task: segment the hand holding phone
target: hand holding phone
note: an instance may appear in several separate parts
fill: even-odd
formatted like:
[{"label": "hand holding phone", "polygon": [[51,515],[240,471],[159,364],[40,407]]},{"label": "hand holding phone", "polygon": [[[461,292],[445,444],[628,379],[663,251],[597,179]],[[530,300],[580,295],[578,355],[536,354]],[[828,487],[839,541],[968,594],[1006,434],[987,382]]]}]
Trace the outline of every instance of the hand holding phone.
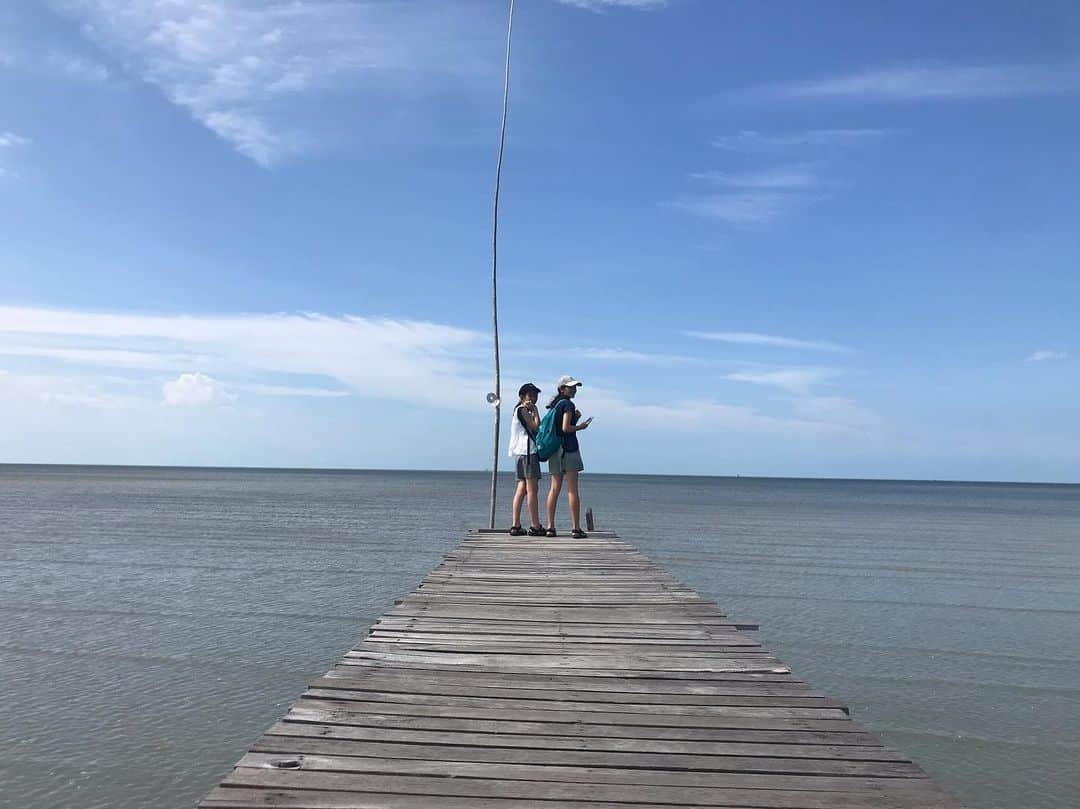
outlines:
[{"label": "hand holding phone", "polygon": [[591,423],[593,421],[593,417],[590,417],[584,421],[580,426],[579,429],[584,429],[588,427]]}]

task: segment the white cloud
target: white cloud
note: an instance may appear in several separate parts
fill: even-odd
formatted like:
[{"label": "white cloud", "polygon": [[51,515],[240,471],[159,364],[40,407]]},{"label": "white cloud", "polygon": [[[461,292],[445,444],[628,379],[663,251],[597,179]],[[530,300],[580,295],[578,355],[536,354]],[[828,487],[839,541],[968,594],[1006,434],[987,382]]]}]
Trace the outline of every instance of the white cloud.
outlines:
[{"label": "white cloud", "polygon": [[838,407],[831,409],[823,407],[814,413],[811,407],[793,417],[768,415],[755,408],[727,404],[708,399],[689,399],[675,400],[662,404],[638,404],[613,391],[591,386],[587,392],[589,413],[601,413],[604,424],[621,425],[638,429],[647,424],[655,428],[676,432],[687,431],[698,433],[705,430],[712,434],[725,431],[785,437],[808,436],[823,437],[849,435],[854,431],[863,431],[867,418],[861,414],[856,422],[848,423],[847,419],[852,416],[852,411],[844,412]]},{"label": "white cloud", "polygon": [[170,316],[81,312],[0,306],[0,353],[49,357],[70,362],[86,361],[102,366],[139,367],[180,372],[191,368],[194,357],[201,371],[220,379],[268,374],[302,376],[333,380],[346,389],[369,397],[460,410],[474,409],[490,387],[486,365],[487,338],[478,332],[430,322],[311,314]]},{"label": "white cloud", "polygon": [[1067,352],[1050,350],[1038,350],[1029,355],[1025,360],[1029,362],[1038,362],[1067,359],[1068,355]]},{"label": "white cloud", "polygon": [[817,100],[905,100],[999,98],[1080,91],[1080,62],[1048,65],[961,66],[929,63],[869,70],[821,79],[791,82],[747,91],[750,96],[768,99]]},{"label": "white cloud", "polygon": [[[734,226],[763,226],[785,217],[795,210],[825,198],[824,187],[836,184],[824,182],[818,174],[823,161],[819,159],[814,162],[802,162],[744,171],[711,171],[692,173],[690,179],[731,190],[710,194],[689,194],[679,197],[669,204],[688,213]],[[764,134],[750,130],[713,139],[713,145],[722,150],[752,154],[765,154],[822,147],[840,147],[864,142],[884,136],[889,130],[877,129],[819,129],[777,134]]]},{"label": "white cloud", "polygon": [[98,84],[106,82],[111,78],[112,74],[109,68],[96,59],[84,54],[65,49],[36,47],[26,44],[0,54],[0,66],[17,69],[46,77],[63,79],[90,84]]},{"label": "white cloud", "polygon": [[696,358],[665,354],[640,352],[618,348],[589,347],[585,348],[570,349],[567,353],[588,359],[597,360],[640,363],[645,364],[664,364],[675,363],[680,364],[701,362]]},{"label": "white cloud", "polygon": [[178,407],[205,406],[229,404],[236,400],[236,395],[228,391],[216,380],[200,372],[180,374],[178,378],[162,384],[162,400],[164,404]]},{"label": "white cloud", "polygon": [[30,401],[36,406],[70,405],[110,410],[137,407],[145,402],[139,396],[119,395],[106,390],[96,381],[83,378],[40,374],[15,374],[0,368],[0,400]]},{"label": "white cloud", "polygon": [[784,190],[812,188],[820,183],[813,164],[796,164],[786,166],[779,166],[755,171],[739,172],[709,171],[690,174],[692,179],[720,186],[739,188]]},{"label": "white cloud", "polygon": [[99,83],[106,82],[110,77],[110,71],[105,65],[81,55],[51,49],[46,57],[45,66],[48,71],[75,81],[90,83]]},{"label": "white cloud", "polygon": [[165,352],[142,351],[119,348],[102,348],[98,347],[82,348],[58,347],[49,345],[0,343],[0,355],[47,358],[82,365],[102,367],[170,370],[180,367],[198,365],[208,359],[195,354],[180,354]]},{"label": "white cloud", "polygon": [[[93,367],[73,367],[72,376],[8,377],[0,389],[9,398],[74,406],[80,403],[98,408],[139,407],[149,411],[156,400],[172,405],[224,405],[253,396],[337,397],[351,395],[452,412],[477,413],[485,411],[484,395],[490,388],[488,336],[478,332],[430,322],[308,314],[240,315],[150,315],[84,312],[0,306],[0,353]],[[737,428],[764,434],[826,436],[853,429],[838,413],[768,413],[699,397],[657,404],[636,402],[620,393],[589,384],[589,409],[618,424],[633,425],[643,421],[667,430],[700,429],[703,425]],[[593,348],[582,351],[599,361],[661,363],[681,358],[622,349]],[[148,374],[115,380],[95,368],[144,369]],[[796,390],[800,382],[794,376],[773,381]],[[818,343],[787,340],[801,346],[821,347]],[[804,377],[806,388],[815,380]]]},{"label": "white cloud", "polygon": [[793,132],[767,134],[752,130],[745,130],[733,135],[718,136],[711,141],[714,147],[728,151],[743,152],[768,152],[785,150],[797,147],[834,147],[852,145],[874,141],[894,133],[892,130],[876,128],[841,128],[839,129],[815,129]]},{"label": "white cloud", "polygon": [[831,341],[823,340],[807,340],[780,336],[746,332],[716,332],[686,331],[686,335],[701,339],[736,344],[825,351],[834,352],[847,352],[851,349]]},{"label": "white cloud", "polygon": [[0,132],[0,149],[5,149],[29,144],[28,139],[9,131]]},{"label": "white cloud", "polygon": [[827,396],[805,396],[795,400],[794,404],[796,414],[810,421],[842,424],[855,429],[868,429],[881,426],[883,422],[878,415],[867,410],[848,398]]},{"label": "white cloud", "polygon": [[669,204],[673,207],[700,217],[711,219],[737,226],[751,226],[768,224],[790,211],[792,207],[801,201],[802,197],[771,191],[749,191],[738,193],[680,197]]},{"label": "white cloud", "polygon": [[[322,93],[351,93],[348,104],[358,111],[371,104],[371,93],[392,90],[381,101],[398,104],[416,85],[436,76],[462,78],[488,66],[477,55],[476,39],[490,22],[485,18],[467,20],[462,9],[455,5],[372,2],[268,0],[74,0],[63,8],[79,22],[88,36],[118,64],[161,90],[165,97],[252,160],[266,167],[318,141],[310,110],[290,103]],[[374,122],[386,116],[370,116]]]},{"label": "white cloud", "polygon": [[297,151],[298,136],[294,134],[282,134],[271,131],[267,123],[251,112],[244,110],[230,109],[221,111],[208,111],[202,118],[203,123],[212,131],[223,139],[233,144],[237,151],[263,166],[270,166],[282,158]]},{"label": "white cloud", "polygon": [[[3,158],[5,152],[14,148],[27,145],[31,142],[26,138],[9,131],[0,132],[0,158]],[[0,162],[0,177],[14,174]]]},{"label": "white cloud", "polygon": [[731,380],[775,387],[797,394],[807,396],[811,395],[811,387],[835,376],[839,373],[836,369],[815,367],[799,367],[757,371],[745,370],[730,374],[726,377]]},{"label": "white cloud", "polygon": [[592,11],[597,12],[615,8],[625,8],[639,10],[657,10],[667,5],[667,0],[556,0],[561,4]]},{"label": "white cloud", "polygon": [[261,395],[268,396],[325,398],[336,398],[347,397],[351,395],[350,391],[345,390],[310,387],[300,387],[260,384],[246,384],[242,385],[234,385],[233,387]]}]

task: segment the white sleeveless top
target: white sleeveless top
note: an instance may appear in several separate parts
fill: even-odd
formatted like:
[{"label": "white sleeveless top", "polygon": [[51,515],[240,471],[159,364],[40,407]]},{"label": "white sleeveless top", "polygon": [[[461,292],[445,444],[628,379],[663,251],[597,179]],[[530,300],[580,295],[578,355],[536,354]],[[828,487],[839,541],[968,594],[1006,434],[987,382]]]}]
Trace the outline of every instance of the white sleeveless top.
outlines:
[{"label": "white sleeveless top", "polygon": [[535,453],[535,445],[518,417],[518,411],[522,405],[518,405],[513,412],[508,453],[511,457],[530,454],[530,452]]}]

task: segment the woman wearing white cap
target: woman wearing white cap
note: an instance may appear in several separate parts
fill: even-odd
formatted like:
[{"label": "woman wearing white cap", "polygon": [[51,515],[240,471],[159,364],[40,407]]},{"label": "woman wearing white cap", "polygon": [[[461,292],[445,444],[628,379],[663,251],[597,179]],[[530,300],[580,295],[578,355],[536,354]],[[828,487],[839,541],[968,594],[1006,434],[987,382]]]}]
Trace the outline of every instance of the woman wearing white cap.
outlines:
[{"label": "woman wearing white cap", "polygon": [[557,537],[555,526],[555,513],[564,475],[567,483],[568,497],[573,529],[571,534],[575,538],[583,538],[587,536],[580,526],[580,501],[578,491],[578,474],[584,469],[576,433],[587,428],[591,422],[590,418],[579,424],[581,413],[574,406],[572,400],[582,383],[567,375],[560,378],[557,383],[558,392],[549,404],[548,409],[555,409],[555,432],[561,439],[561,446],[548,460],[551,483],[547,501],[547,537]]}]

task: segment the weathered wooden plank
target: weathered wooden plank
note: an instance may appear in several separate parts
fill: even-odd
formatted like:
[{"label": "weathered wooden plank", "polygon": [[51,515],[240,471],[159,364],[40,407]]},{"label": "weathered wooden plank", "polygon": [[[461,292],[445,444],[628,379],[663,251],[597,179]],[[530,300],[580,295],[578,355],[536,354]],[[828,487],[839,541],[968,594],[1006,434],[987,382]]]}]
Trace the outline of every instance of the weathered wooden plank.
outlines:
[{"label": "weathered wooden plank", "polygon": [[856,730],[841,711],[833,711],[830,716],[815,718],[790,714],[797,709],[769,709],[733,708],[731,715],[713,716],[689,716],[661,714],[529,709],[499,709],[493,706],[487,707],[425,705],[407,702],[353,702],[331,699],[315,699],[304,696],[287,713],[288,718],[303,719],[312,710],[331,718],[320,720],[348,723],[349,715],[369,713],[395,715],[459,718],[485,718],[510,721],[657,727],[703,728],[747,728],[789,730],[831,730],[843,733],[850,729]]},{"label": "weathered wooden plank", "polygon": [[314,687],[304,692],[304,698],[377,704],[392,703],[405,703],[411,705],[427,705],[451,708],[472,708],[500,710],[549,710],[633,714],[657,714],[667,716],[688,716],[698,718],[717,716],[734,716],[820,718],[843,719],[847,712],[835,704],[820,704],[809,706],[781,706],[770,700],[763,705],[755,703],[745,704],[739,701],[710,705],[681,705],[631,702],[581,701],[548,697],[535,699],[486,694],[481,696],[422,693],[363,691]]},{"label": "weathered wooden plank", "polygon": [[473,696],[538,700],[567,700],[581,702],[658,705],[662,707],[728,705],[765,705],[795,707],[819,707],[842,708],[844,704],[829,697],[809,695],[805,692],[733,694],[684,694],[613,691],[517,688],[496,685],[486,686],[471,683],[466,676],[452,681],[432,681],[401,677],[390,677],[355,679],[336,676],[325,676],[310,683],[312,689],[338,689],[362,699],[364,694],[378,692],[456,696]]},{"label": "weathered wooden plank", "polygon": [[696,638],[723,637],[738,631],[737,624],[731,623],[702,626],[688,624],[681,627],[664,624],[636,624],[629,622],[618,624],[594,624],[563,621],[555,622],[519,621],[512,618],[434,618],[385,615],[370,628],[379,631],[400,631],[411,630],[428,631],[446,634],[464,633],[469,634],[510,634],[528,636],[536,635],[541,636],[556,634],[562,636],[594,636],[642,638]]},{"label": "weathered wooden plank", "polygon": [[462,666],[473,665],[488,668],[556,669],[563,670],[583,669],[594,670],[606,670],[619,676],[622,672],[645,671],[695,672],[756,672],[785,673],[789,670],[773,658],[762,655],[756,658],[750,650],[734,654],[716,653],[706,657],[663,657],[651,655],[638,655],[570,654],[556,655],[497,653],[390,652],[354,650],[346,653],[345,660],[370,660],[388,662],[435,662],[444,666]]},{"label": "weathered wooden plank", "polygon": [[417,670],[378,666],[362,666],[339,664],[320,680],[336,680],[346,683],[384,683],[403,687],[411,683],[468,687],[479,691],[488,688],[544,690],[556,690],[568,693],[583,693],[656,695],[656,699],[703,696],[790,696],[825,697],[820,693],[810,690],[806,684],[782,676],[762,675],[758,677],[729,675],[729,679],[646,679],[585,677],[570,675],[554,675],[547,673],[517,674],[505,672],[466,672],[436,669]]},{"label": "weathered wooden plank", "polygon": [[584,635],[571,636],[555,634],[545,636],[513,634],[499,634],[441,633],[413,630],[391,630],[373,629],[368,637],[371,641],[384,643],[403,642],[423,642],[445,644],[478,643],[498,643],[537,646],[554,643],[594,647],[615,646],[642,647],[685,647],[707,651],[723,647],[760,647],[760,643],[737,633],[729,633],[727,637],[721,636],[694,638],[659,638],[655,639]]},{"label": "weathered wooden plank", "polygon": [[[467,797],[439,796],[436,803],[427,795],[346,792],[225,786],[215,788],[200,805],[209,809],[264,809],[269,806],[284,809],[625,809],[625,803],[508,799],[471,796]],[[635,804],[635,809],[671,809],[671,805]],[[744,806],[734,809],[752,809]]]},{"label": "weathered wooden plank", "polygon": [[[268,734],[255,741],[253,752],[272,753],[279,757],[295,754],[356,756],[383,758],[412,758],[434,761],[474,761],[583,767],[600,767],[645,770],[664,770],[684,772],[723,772],[880,778],[926,777],[919,768],[907,761],[852,760],[836,756],[822,756],[820,748],[800,747],[803,756],[688,755],[550,748],[535,744],[516,747],[427,743],[415,740],[405,743],[365,739],[343,740],[323,737]],[[772,745],[782,753],[788,752],[780,745]]]},{"label": "weathered wooden plank", "polygon": [[[362,736],[374,729],[476,734],[475,743],[481,743],[479,735],[488,734],[497,741],[502,738],[507,746],[513,746],[514,736],[548,736],[566,739],[566,746],[586,749],[616,749],[713,754],[712,744],[742,743],[815,744],[830,746],[876,746],[881,753],[877,760],[901,760],[902,755],[890,753],[862,729],[833,725],[822,728],[808,728],[789,721],[785,727],[761,727],[759,723],[738,722],[729,727],[648,726],[574,722],[557,722],[379,713],[347,713],[294,707],[285,717],[281,726],[321,725],[334,730],[320,729],[324,735],[358,733]],[[547,739],[545,747],[564,746],[556,739]]]},{"label": "weathered wooden plank", "polygon": [[[594,683],[614,677],[621,683],[637,680],[647,683],[672,683],[682,681],[695,683],[709,682],[718,683],[798,683],[790,671],[686,672],[651,670],[621,672],[609,669],[576,669],[572,671],[557,669],[533,669],[504,665],[497,669],[490,669],[480,665],[455,665],[449,672],[460,676],[464,674],[507,676],[549,677],[566,678],[576,683],[591,679]],[[379,672],[406,671],[420,673],[438,673],[446,671],[436,663],[424,661],[398,659],[394,660],[369,660],[362,658],[342,658],[336,665],[341,672],[352,668]]]},{"label": "weathered wooden plank", "polygon": [[[295,760],[304,771],[492,779],[512,781],[549,781],[570,783],[758,789],[779,789],[839,792],[867,792],[886,789],[902,792],[906,791],[923,792],[926,776],[913,767],[897,778],[871,777],[853,774],[841,776],[811,772],[789,772],[766,768],[755,771],[708,771],[673,768],[645,769],[614,765],[609,759],[597,765],[540,763],[536,761],[482,760],[463,759],[458,751],[440,747],[425,747],[427,755],[387,756],[374,756],[355,753],[343,755],[286,751],[286,755],[272,751],[248,753],[238,762],[237,767],[267,768],[284,759]],[[397,745],[408,753],[408,745]],[[804,766],[815,762],[795,762]]]},{"label": "weathered wooden plank", "polygon": [[746,806],[768,809],[867,809],[950,809],[959,805],[943,796],[933,802],[928,789],[921,792],[890,790],[851,792],[660,786],[529,781],[349,773],[238,767],[222,781],[222,785],[383,793],[404,793],[437,797],[457,797],[529,799],[541,795],[555,800],[596,801],[629,804],[647,803],[721,807]]}]

